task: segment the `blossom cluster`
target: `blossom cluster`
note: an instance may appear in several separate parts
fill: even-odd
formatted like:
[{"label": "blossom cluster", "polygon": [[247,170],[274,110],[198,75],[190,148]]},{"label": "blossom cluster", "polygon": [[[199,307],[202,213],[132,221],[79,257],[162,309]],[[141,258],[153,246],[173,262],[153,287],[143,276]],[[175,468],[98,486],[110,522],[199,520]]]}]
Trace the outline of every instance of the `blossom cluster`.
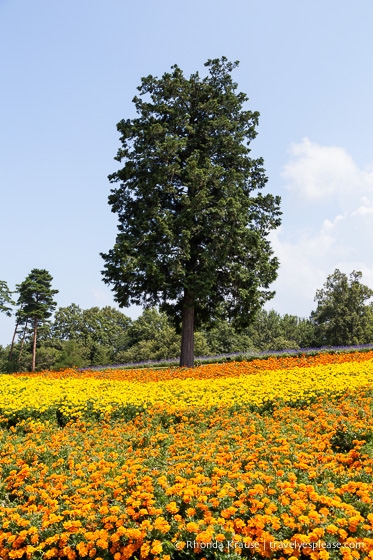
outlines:
[{"label": "blossom cluster", "polygon": [[[1,403],[3,422],[0,434],[0,555],[4,560],[45,558],[111,560],[131,559],[152,560],[259,558],[329,560],[373,559],[373,424],[372,357],[364,360],[356,355],[356,361],[350,359],[308,364],[293,362],[277,367],[247,371],[244,365],[229,364],[229,368],[242,370],[240,375],[216,375],[213,382],[192,370],[187,377],[158,381],[144,381],[60,375],[11,376],[1,380]],[[39,406],[61,405],[60,396],[75,413],[91,399],[107,411],[95,419],[82,413],[62,427],[52,418],[37,417]],[[132,418],[123,419],[114,415],[116,403],[141,403]],[[19,399],[18,410],[28,410],[23,419],[9,415],[10,405],[15,412]],[[277,406],[265,407],[265,396],[276,401]]]}]

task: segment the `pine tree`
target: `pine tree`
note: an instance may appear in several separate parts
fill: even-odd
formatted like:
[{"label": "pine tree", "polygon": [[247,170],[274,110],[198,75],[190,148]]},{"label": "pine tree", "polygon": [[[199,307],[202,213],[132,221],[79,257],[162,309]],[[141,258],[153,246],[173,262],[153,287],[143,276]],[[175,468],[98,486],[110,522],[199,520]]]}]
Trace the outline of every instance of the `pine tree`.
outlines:
[{"label": "pine tree", "polygon": [[51,284],[53,279],[49,272],[43,269],[33,269],[23,282],[17,286],[19,297],[17,303],[20,307],[18,314],[18,319],[26,323],[31,322],[33,330],[32,339],[32,365],[31,370],[35,372],[36,360],[36,348],[38,328],[46,323],[56,306],[56,302],[52,299],[59,291],[51,289]]}]

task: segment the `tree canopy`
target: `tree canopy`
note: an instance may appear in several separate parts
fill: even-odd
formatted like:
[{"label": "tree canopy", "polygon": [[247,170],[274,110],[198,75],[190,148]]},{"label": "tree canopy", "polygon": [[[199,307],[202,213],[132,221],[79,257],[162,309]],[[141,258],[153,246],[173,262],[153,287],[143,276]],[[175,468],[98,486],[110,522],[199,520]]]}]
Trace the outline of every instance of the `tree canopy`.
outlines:
[{"label": "tree canopy", "polygon": [[231,74],[237,65],[223,58],[207,61],[208,75],[202,79],[198,72],[187,78],[176,64],[160,78],[150,76],[142,78],[139,93],[133,100],[138,116],[118,122],[121,146],[115,159],[125,165],[108,177],[110,182],[119,186],[110,190],[109,203],[119,219],[118,232],[114,248],[102,256],[105,262],[103,276],[106,283],[111,285],[120,307],[138,303],[146,307],[157,306],[182,327],[181,365],[193,365],[193,340],[194,326],[226,317],[237,326],[248,325],[256,313],[273,294],[269,285],[276,279],[278,264],[266,235],[280,224],[280,197],[261,193],[267,182],[262,158],[251,158],[249,145],[256,135],[259,113],[243,108],[248,99],[245,93],[237,93]]},{"label": "tree canopy", "polygon": [[118,352],[126,348],[128,336],[128,329],[132,323],[130,319],[122,313],[114,308],[109,306],[102,308],[95,307],[84,310],[74,303],[69,306],[60,308],[56,311],[53,323],[50,332],[50,337],[61,340],[70,341],[75,341],[81,345],[90,366],[99,363],[106,364],[113,363]]},{"label": "tree canopy", "polygon": [[11,316],[12,312],[12,306],[16,304],[15,303],[12,298],[12,294],[10,291],[6,282],[2,280],[0,280],[0,312],[4,313],[9,317]]},{"label": "tree canopy", "polygon": [[372,305],[367,304],[373,295],[373,290],[361,283],[362,273],[354,270],[349,276],[336,269],[333,274],[329,275],[322,289],[317,290],[315,298],[317,309],[311,313],[311,318],[315,325],[316,345],[351,345],[368,343],[372,341],[373,333],[373,320]]}]

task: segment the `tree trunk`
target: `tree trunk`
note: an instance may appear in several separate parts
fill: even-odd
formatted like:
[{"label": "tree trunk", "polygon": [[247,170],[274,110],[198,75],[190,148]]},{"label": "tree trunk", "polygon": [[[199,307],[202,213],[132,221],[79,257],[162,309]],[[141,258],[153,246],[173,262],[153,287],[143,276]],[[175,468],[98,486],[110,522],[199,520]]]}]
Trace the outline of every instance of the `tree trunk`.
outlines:
[{"label": "tree trunk", "polygon": [[27,330],[28,320],[29,319],[27,319],[25,324],[22,338],[20,346],[20,349],[18,357],[18,365],[20,362],[22,353],[24,345]]},{"label": "tree trunk", "polygon": [[34,321],[34,325],[33,340],[32,359],[32,372],[36,371],[35,370],[36,362],[36,351],[37,331],[37,319],[35,316]]},{"label": "tree trunk", "polygon": [[15,343],[15,339],[17,334],[17,330],[19,323],[19,319],[17,319],[13,336],[11,344],[11,346],[8,358],[9,362],[11,360],[13,356],[13,352]]},{"label": "tree trunk", "polygon": [[184,293],[184,300],[182,314],[182,325],[181,348],[180,367],[194,367],[194,296],[186,291]]}]

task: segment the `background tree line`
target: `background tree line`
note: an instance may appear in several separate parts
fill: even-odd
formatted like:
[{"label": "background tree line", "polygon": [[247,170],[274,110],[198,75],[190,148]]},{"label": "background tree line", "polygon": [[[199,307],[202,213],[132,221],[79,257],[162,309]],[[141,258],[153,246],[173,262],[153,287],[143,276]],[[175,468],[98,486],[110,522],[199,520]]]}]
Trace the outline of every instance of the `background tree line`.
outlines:
[{"label": "background tree line", "polygon": [[260,113],[247,109],[248,96],[238,90],[231,74],[239,64],[223,57],[206,61],[207,76],[201,77],[197,71],[187,78],[176,64],[160,78],[151,75],[144,77],[133,100],[136,117],[119,121],[120,145],[115,158],[120,167],[108,177],[112,187],[108,201],[118,220],[118,231],[113,249],[101,254],[104,261],[103,279],[112,289],[115,301],[123,308],[135,303],[146,309],[135,322],[112,307],[84,309],[75,304],[59,309],[50,321],[57,306],[54,298],[58,291],[52,288],[52,278],[46,270],[34,269],[12,293],[4,280],[0,282],[0,311],[10,316],[15,306],[15,328],[10,346],[0,351],[1,369],[7,371],[75,366],[80,367],[180,357],[180,366],[194,366],[194,356],[261,350],[280,350],[315,346],[364,344],[372,342],[372,290],[361,283],[362,273],[354,271],[348,276],[336,269],[315,296],[316,308],[308,319],[263,309],[274,294],[269,285],[276,279],[279,264],[267,237],[281,222],[280,197],[265,192],[267,181],[262,158],[251,157],[251,143],[256,137]]},{"label": "background tree line", "polygon": [[[139,319],[133,320],[117,309],[110,307],[82,309],[76,304],[58,308],[51,321],[51,312],[55,304],[51,298],[57,291],[51,288],[51,278],[46,271],[34,271],[17,287],[19,296],[16,304],[13,300],[13,295],[3,280],[0,284],[0,310],[10,316],[15,306],[14,315],[16,325],[14,342],[5,348],[0,347],[0,371],[26,371],[32,369],[34,361],[36,369],[95,366],[177,358],[180,351],[180,335],[166,314],[154,307],[145,309]],[[289,314],[281,315],[277,311],[261,309],[248,327],[238,332],[233,325],[226,320],[217,320],[212,325],[201,326],[195,333],[195,356],[211,356],[225,353],[291,349],[326,346],[364,344],[373,342],[373,306],[370,302],[373,292],[370,288],[361,283],[362,273],[354,271],[348,276],[337,269],[327,279],[322,289],[316,291],[315,301],[317,306],[308,319]],[[39,277],[45,280],[41,285],[46,293],[42,298],[40,283],[36,282]],[[35,322],[37,329],[37,337],[35,340]],[[39,300],[33,303],[33,298]]]}]

